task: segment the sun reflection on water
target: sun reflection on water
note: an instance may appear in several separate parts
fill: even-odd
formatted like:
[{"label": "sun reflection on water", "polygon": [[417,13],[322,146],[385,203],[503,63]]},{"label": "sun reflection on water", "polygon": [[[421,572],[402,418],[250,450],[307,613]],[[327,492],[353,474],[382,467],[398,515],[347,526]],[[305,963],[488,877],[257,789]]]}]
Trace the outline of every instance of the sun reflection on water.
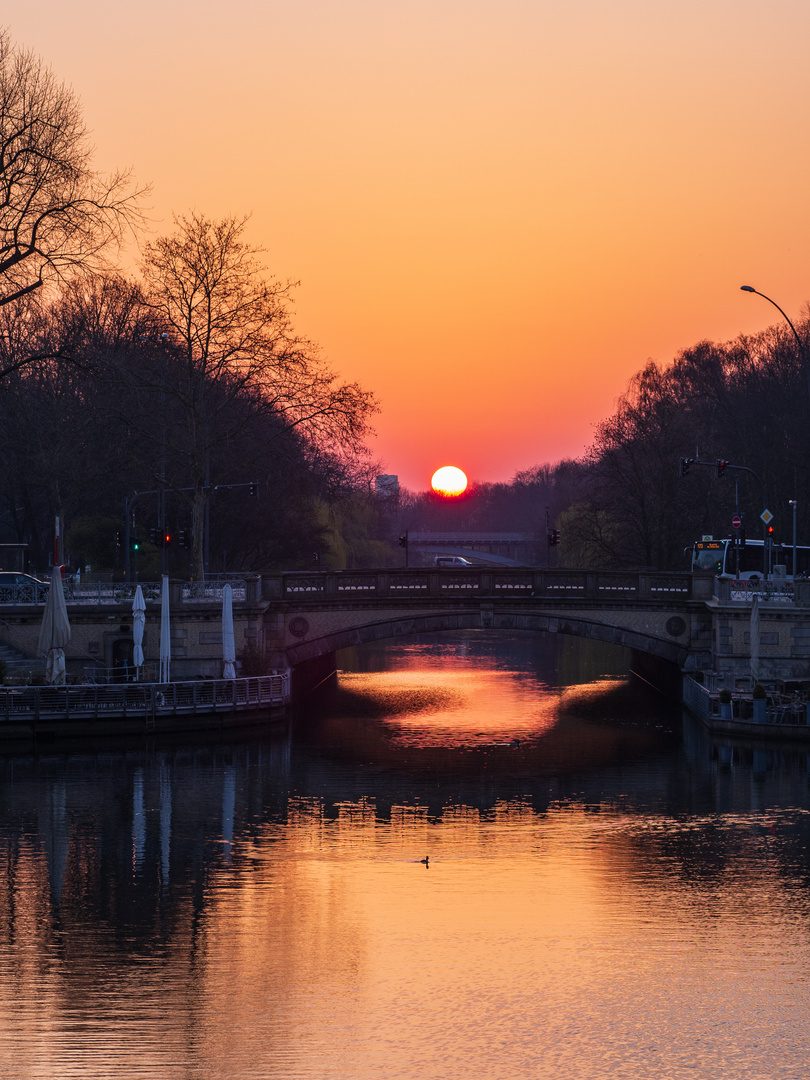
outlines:
[{"label": "sun reflection on water", "polygon": [[558,692],[541,686],[535,680],[520,673],[473,670],[462,667],[454,670],[434,670],[427,668],[385,673],[342,674],[341,684],[348,692],[365,700],[369,707],[380,710],[379,719],[397,745],[411,747],[477,747],[495,744],[507,745],[536,739],[551,729],[557,721]]}]

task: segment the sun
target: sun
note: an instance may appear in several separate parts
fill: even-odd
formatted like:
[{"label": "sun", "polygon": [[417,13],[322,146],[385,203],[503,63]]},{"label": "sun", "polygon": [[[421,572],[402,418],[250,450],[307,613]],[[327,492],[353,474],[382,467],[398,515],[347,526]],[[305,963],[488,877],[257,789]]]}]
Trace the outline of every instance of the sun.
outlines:
[{"label": "sun", "polygon": [[434,473],[431,481],[433,490],[439,494],[450,497],[462,494],[467,487],[467,477],[462,470],[454,466],[445,466],[440,468]]}]

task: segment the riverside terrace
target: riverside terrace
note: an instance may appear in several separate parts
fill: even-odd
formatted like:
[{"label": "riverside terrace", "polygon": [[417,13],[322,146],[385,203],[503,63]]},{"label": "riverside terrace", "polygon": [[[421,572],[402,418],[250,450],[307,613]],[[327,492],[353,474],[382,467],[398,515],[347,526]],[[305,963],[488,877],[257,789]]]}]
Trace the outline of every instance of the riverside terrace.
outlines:
[{"label": "riverside terrace", "polygon": [[[561,633],[611,642],[688,671],[698,669],[746,678],[750,669],[751,594],[705,575],[648,571],[595,571],[481,566],[460,571],[441,568],[308,572],[250,575],[232,581],[237,655],[257,655],[267,670],[294,669],[299,690],[334,670],[334,652],[343,647],[426,632],[476,629]],[[131,596],[135,586],[109,585],[67,597],[73,637],[66,655],[69,672],[90,664],[113,669],[131,642]],[[782,592],[763,588],[759,591],[760,670],[762,678],[807,678],[810,673],[810,581],[798,581],[794,594],[789,582]],[[216,677],[221,667],[221,582],[201,585],[172,583],[172,677]],[[11,646],[27,657],[34,658],[42,605],[9,605],[0,598],[0,644]],[[147,600],[147,622],[144,645],[147,662],[157,657],[160,613],[156,586],[143,585]]]}]

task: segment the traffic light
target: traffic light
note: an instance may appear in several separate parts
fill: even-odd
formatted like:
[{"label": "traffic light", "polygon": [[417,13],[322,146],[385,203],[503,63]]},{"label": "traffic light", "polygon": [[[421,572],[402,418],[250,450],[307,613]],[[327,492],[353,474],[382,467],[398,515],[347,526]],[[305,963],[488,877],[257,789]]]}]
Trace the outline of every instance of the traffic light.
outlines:
[{"label": "traffic light", "polygon": [[172,544],[173,538],[169,530],[164,530],[161,536],[161,545],[167,547]]},{"label": "traffic light", "polygon": [[558,546],[560,539],[560,534],[559,530],[553,529],[548,531],[548,546]]},{"label": "traffic light", "polygon": [[694,461],[694,459],[680,458],[679,461],[679,478],[683,478],[688,474],[690,466]]},{"label": "traffic light", "polygon": [[120,548],[122,545],[122,534],[120,531],[116,531],[115,537],[116,547]]},{"label": "traffic light", "polygon": [[723,477],[728,463],[724,460],[717,460],[716,465],[716,476],[718,479]]},{"label": "traffic light", "polygon": [[250,497],[257,497],[257,487],[259,486],[254,482],[249,484],[249,493]]},{"label": "traffic light", "polygon": [[408,544],[408,537],[407,533],[401,536],[400,535],[398,542],[400,547],[407,548]]},{"label": "traffic light", "polygon": [[150,543],[154,546],[160,546],[160,534],[159,530],[155,528],[151,528],[149,535],[150,539]]},{"label": "traffic light", "polygon": [[132,551],[137,552],[140,546],[139,539],[137,533],[131,533],[130,538],[130,542]]},{"label": "traffic light", "polygon": [[314,565],[319,569],[320,563],[320,552],[314,552],[312,556],[312,560]]},{"label": "traffic light", "polygon": [[190,530],[180,529],[177,535],[178,546],[181,548],[187,549],[191,547],[191,535]]}]

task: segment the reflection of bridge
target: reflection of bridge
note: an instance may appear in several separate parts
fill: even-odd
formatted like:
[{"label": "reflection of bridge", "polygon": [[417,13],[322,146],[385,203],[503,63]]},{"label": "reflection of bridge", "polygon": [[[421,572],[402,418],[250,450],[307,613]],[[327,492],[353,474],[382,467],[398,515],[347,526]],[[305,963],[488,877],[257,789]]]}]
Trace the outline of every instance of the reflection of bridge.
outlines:
[{"label": "reflection of bridge", "polygon": [[[610,642],[686,668],[711,655],[712,618],[704,602],[710,592],[710,580],[688,574],[527,569],[484,567],[467,570],[425,569],[284,574],[263,579],[264,598],[271,602],[265,614],[265,640],[274,666],[311,664],[314,673],[326,670],[336,649],[431,631],[481,629],[561,633]],[[695,596],[695,586],[707,596]]]}]

